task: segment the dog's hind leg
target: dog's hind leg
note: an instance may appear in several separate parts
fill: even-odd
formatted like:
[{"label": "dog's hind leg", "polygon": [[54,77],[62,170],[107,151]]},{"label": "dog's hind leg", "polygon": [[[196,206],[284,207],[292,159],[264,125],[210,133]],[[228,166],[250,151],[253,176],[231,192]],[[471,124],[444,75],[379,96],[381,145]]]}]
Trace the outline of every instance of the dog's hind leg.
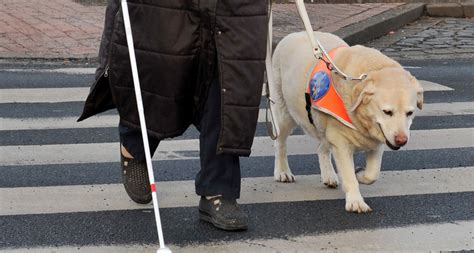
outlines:
[{"label": "dog's hind leg", "polygon": [[369,185],[373,183],[378,179],[380,172],[384,147],[382,144],[378,149],[366,152],[367,161],[366,164],[366,168],[356,172],[357,179],[361,184],[365,184]]},{"label": "dog's hind leg", "polygon": [[294,182],[295,178],[289,167],[287,155],[287,139],[297,125],[294,119],[291,115],[288,108],[284,97],[282,88],[283,84],[282,72],[280,54],[278,48],[273,55],[273,74],[274,84],[269,86],[271,96],[275,102],[271,107],[275,116],[274,120],[279,129],[278,138],[274,141],[275,150],[274,179],[279,182]]},{"label": "dog's hind leg", "polygon": [[319,146],[318,151],[319,162],[321,174],[321,179],[324,184],[325,185],[330,188],[336,188],[338,185],[338,177],[336,173],[332,164],[330,147],[329,143],[322,141],[321,142]]},{"label": "dog's hind leg", "polygon": [[274,179],[279,182],[286,182],[290,183],[295,181],[295,177],[292,173],[289,167],[287,153],[287,139],[293,130],[297,126],[293,119],[288,118],[285,120],[285,124],[279,124],[281,122],[278,122],[280,129],[279,136],[274,142],[275,146],[275,158],[274,175]]}]

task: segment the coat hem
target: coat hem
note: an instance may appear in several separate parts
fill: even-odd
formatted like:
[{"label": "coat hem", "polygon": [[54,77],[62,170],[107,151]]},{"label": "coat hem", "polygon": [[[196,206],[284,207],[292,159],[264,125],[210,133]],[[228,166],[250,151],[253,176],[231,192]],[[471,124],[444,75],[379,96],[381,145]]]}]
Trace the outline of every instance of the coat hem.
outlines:
[{"label": "coat hem", "polygon": [[[159,141],[163,140],[167,138],[171,138],[181,136],[189,127],[189,125],[186,127],[170,133],[160,133],[147,129],[147,133],[151,136],[159,140]],[[123,119],[120,119],[120,122],[126,126],[132,128],[140,130],[140,126]]]}]

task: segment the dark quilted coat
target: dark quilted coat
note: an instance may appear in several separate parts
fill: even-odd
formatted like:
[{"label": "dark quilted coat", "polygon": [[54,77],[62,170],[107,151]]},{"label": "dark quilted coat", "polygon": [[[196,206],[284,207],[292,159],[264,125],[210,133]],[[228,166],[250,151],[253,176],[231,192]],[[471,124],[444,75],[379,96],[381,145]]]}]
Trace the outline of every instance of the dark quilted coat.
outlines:
[{"label": "dark quilted coat", "polygon": [[[268,0],[129,0],[129,8],[145,111],[145,116],[149,134],[159,139],[181,135],[191,124],[197,125],[211,80],[218,75],[221,91],[221,131],[216,152],[249,156],[257,121],[264,73],[264,60],[266,53]],[[112,108],[117,108],[121,119],[121,123],[134,128],[139,128],[139,123],[122,14],[119,1],[110,0],[106,12],[106,21],[99,55],[100,63],[96,76],[96,80],[85,103],[84,111],[79,121]]]}]

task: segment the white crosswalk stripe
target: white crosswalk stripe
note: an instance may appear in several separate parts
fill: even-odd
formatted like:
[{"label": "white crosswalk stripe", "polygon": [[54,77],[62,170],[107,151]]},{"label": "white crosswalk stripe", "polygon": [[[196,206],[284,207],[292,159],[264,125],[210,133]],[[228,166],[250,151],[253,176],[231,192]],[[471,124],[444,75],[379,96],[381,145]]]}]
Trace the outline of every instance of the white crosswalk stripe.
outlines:
[{"label": "white crosswalk stripe", "polygon": [[[73,102],[84,101],[87,96],[90,88],[40,88],[18,89],[2,89],[2,92],[0,94],[0,104],[5,103],[42,103]],[[422,80],[421,83],[425,91],[440,91],[453,90],[453,89],[443,85],[427,81]]]},{"label": "white crosswalk stripe", "polygon": [[26,69],[13,68],[9,69],[5,69],[1,71],[7,72],[26,73],[44,73],[49,74],[53,73],[70,74],[79,74],[81,75],[94,74],[96,70],[95,68],[65,68],[45,69]]},{"label": "white crosswalk stripe", "polygon": [[0,104],[5,103],[48,103],[69,102],[73,102],[84,101],[88,94],[89,88],[26,88],[24,89],[2,89],[0,96]]},{"label": "white crosswalk stripe", "polygon": [[[1,201],[5,204],[0,207],[0,215],[36,214],[74,212],[89,212],[113,210],[143,209],[145,206],[135,204],[129,200],[121,184],[109,184],[107,185],[51,186],[51,187],[0,188]],[[447,193],[474,191],[474,185],[471,180],[474,176],[474,166],[464,168],[450,168],[426,170],[392,171],[382,173],[380,181],[372,186],[364,186],[360,189],[365,197],[402,196],[424,194]],[[311,175],[307,176],[299,176],[297,184],[277,184],[272,177],[244,178],[242,182],[242,195],[240,203],[245,204],[281,202],[310,201],[334,199],[343,199],[344,195],[342,191],[327,188],[323,186],[319,175]],[[170,208],[196,206],[199,199],[194,194],[194,181],[172,181],[170,182],[161,182],[157,184],[161,208]]]},{"label": "white crosswalk stripe", "polygon": [[[202,243],[197,239],[189,239],[184,243],[178,238],[172,238],[171,248],[177,252],[288,252],[310,252],[321,250],[348,252],[359,251],[433,251],[473,249],[472,235],[474,223],[470,214],[452,220],[445,216],[437,214],[436,210],[446,208],[454,213],[462,203],[449,202],[421,203],[416,208],[408,200],[412,198],[444,196],[449,199],[465,193],[474,194],[474,165],[468,156],[465,161],[460,161],[458,166],[407,168],[407,162],[400,158],[394,169],[381,172],[380,178],[374,185],[360,186],[363,197],[379,201],[389,207],[377,206],[373,214],[344,216],[344,192],[340,189],[327,189],[320,181],[320,175],[296,175],[296,184],[283,184],[275,182],[272,175],[243,177],[240,203],[254,209],[266,205],[275,205],[275,212],[283,212],[285,208],[302,207],[289,210],[287,219],[273,221],[291,227],[306,218],[307,223],[326,221],[317,219],[318,213],[308,214],[303,207],[328,201],[338,201],[338,208],[330,212],[337,216],[337,222],[319,225],[329,227],[324,233],[303,231],[289,234],[283,237],[269,238],[274,231],[268,229],[261,223],[262,216],[271,217],[272,213],[250,213],[251,221],[257,224],[247,232],[265,235],[239,240],[210,238]],[[73,167],[94,164],[117,163],[119,159],[118,148],[120,144],[114,142],[50,144],[42,143],[39,137],[39,142],[32,145],[0,145],[0,223],[7,233],[0,232],[0,251],[8,253],[35,252],[156,252],[155,241],[128,241],[121,239],[88,243],[91,238],[98,237],[99,228],[112,225],[94,223],[78,224],[63,229],[65,234],[88,225],[92,234],[77,241],[75,237],[64,243],[53,242],[54,236],[39,242],[31,235],[18,235],[22,242],[8,240],[16,231],[35,228],[24,228],[14,222],[29,218],[27,225],[42,224],[42,231],[47,231],[48,224],[56,219],[67,224],[78,217],[99,215],[102,219],[118,220],[134,211],[150,214],[152,205],[138,205],[129,200],[118,177],[98,184],[93,180],[96,175],[86,175],[81,181],[62,185],[60,179],[71,175],[58,173],[63,166]],[[463,128],[426,129],[412,130],[410,143],[401,150],[418,152],[439,151],[444,154],[451,154],[457,150],[474,148],[474,129],[471,125]],[[13,132],[20,131],[59,129],[114,128],[118,123],[118,115],[99,115],[80,123],[76,122],[76,117],[37,117],[0,118],[0,138],[6,137]],[[22,103],[20,104],[75,102],[83,101],[90,88],[39,88],[9,88],[0,90],[0,104]],[[195,210],[200,198],[195,194],[194,180],[178,180],[172,177],[164,181],[156,182],[162,210],[179,213],[188,208]],[[195,139],[163,140],[154,156],[154,160],[176,163],[183,162],[199,162],[199,141]],[[426,103],[422,111],[417,111],[417,117],[474,116],[474,101]],[[288,156],[312,155],[316,153],[317,141],[305,135],[293,135],[288,140]],[[255,137],[249,164],[258,167],[258,158],[271,158],[274,152],[273,141],[267,136]],[[56,74],[94,74],[94,68],[39,70],[31,69],[9,69],[5,72]],[[17,172],[26,177],[38,170],[45,171],[54,166],[59,169],[48,176],[58,180],[42,182],[46,178],[26,181],[22,178],[12,176]],[[442,92],[454,92],[453,87],[422,80],[425,91]],[[373,225],[368,229],[359,227],[345,228],[343,224],[357,223],[352,219],[364,219]],[[385,223],[384,219],[391,220],[398,212],[412,223]],[[110,232],[121,233],[121,238],[126,238],[128,234],[145,233],[133,226],[127,230]],[[265,110],[261,108],[258,121],[265,122]],[[184,232],[172,227],[170,234],[178,235]],[[172,223],[186,222],[171,215]],[[7,178],[16,182],[9,184],[1,178]],[[197,222],[194,217],[186,217],[187,221]],[[388,154],[399,154],[386,148]],[[423,217],[431,221],[417,222]],[[410,208],[411,212],[403,213],[405,208]],[[392,203],[392,197],[401,201]],[[377,207],[386,211],[379,213]]]}]

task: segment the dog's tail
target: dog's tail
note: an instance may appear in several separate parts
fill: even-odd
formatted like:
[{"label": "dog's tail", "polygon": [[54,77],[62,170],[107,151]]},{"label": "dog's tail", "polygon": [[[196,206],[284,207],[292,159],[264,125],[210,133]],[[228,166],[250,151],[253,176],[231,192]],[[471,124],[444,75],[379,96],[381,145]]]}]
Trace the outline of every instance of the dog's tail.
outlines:
[{"label": "dog's tail", "polygon": [[283,98],[282,83],[282,79],[280,63],[280,54],[276,50],[272,58],[272,71],[273,83],[269,83],[270,96],[275,103],[271,105],[275,107],[279,107],[285,103]]}]

